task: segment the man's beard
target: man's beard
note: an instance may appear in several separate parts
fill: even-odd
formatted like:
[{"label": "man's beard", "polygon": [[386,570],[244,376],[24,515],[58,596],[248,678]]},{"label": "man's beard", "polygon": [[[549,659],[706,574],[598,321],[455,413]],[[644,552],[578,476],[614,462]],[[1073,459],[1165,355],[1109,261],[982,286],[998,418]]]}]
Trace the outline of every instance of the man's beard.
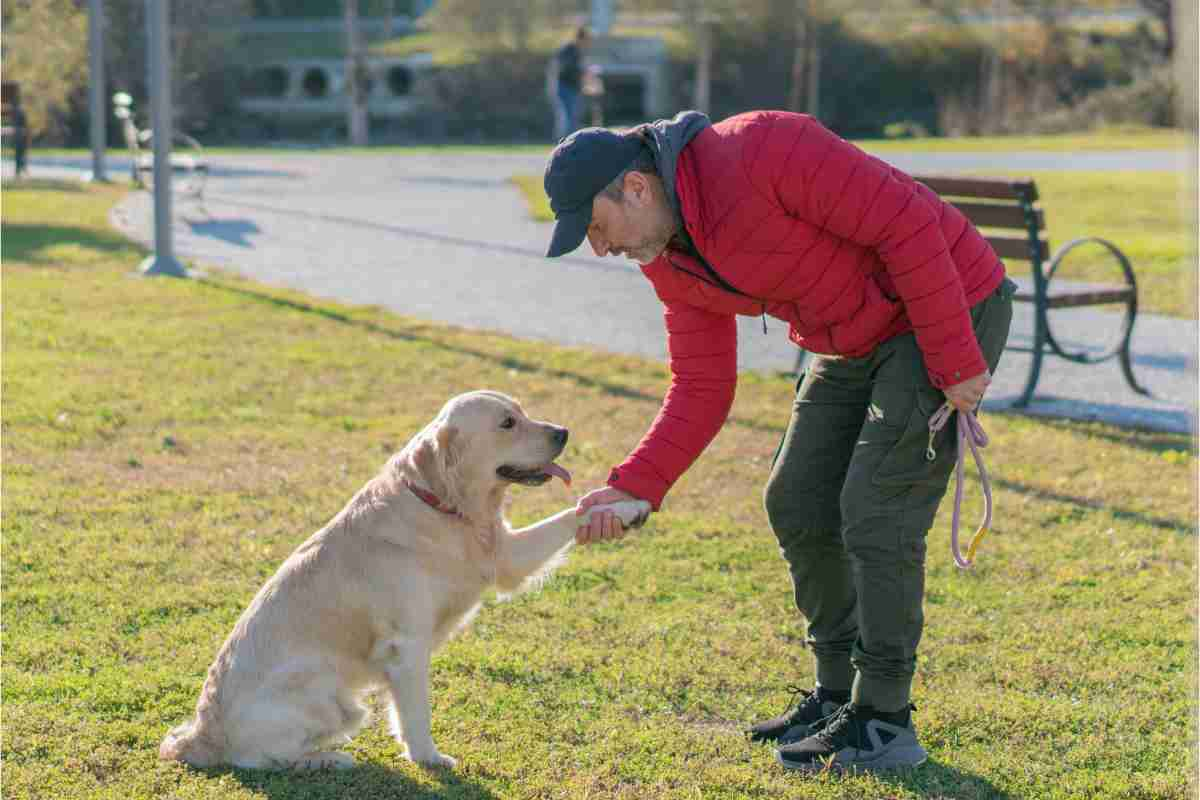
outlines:
[{"label": "man's beard", "polygon": [[635,246],[623,248],[623,252],[627,258],[643,265],[649,264],[661,255],[676,232],[675,226],[665,223],[662,227]]}]

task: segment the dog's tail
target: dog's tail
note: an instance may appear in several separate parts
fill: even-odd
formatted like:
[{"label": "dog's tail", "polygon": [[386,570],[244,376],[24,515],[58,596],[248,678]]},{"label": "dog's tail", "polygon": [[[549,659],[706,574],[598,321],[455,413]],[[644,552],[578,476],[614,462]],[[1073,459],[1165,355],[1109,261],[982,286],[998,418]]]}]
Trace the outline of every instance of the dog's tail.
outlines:
[{"label": "dog's tail", "polygon": [[223,762],[224,750],[203,728],[201,720],[196,718],[174,728],[169,732],[160,745],[159,759],[181,761],[197,767],[213,766]]}]

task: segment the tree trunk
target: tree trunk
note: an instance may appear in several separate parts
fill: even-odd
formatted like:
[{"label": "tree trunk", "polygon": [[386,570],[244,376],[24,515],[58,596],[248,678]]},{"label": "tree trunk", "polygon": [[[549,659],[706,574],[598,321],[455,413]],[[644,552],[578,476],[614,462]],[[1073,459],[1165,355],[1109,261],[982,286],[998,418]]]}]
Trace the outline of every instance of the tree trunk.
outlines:
[{"label": "tree trunk", "polygon": [[348,116],[348,127],[350,143],[355,146],[366,146],[368,142],[367,94],[369,77],[361,34],[358,22],[358,0],[343,0],[347,45],[347,52],[345,68],[345,82]]},{"label": "tree trunk", "polygon": [[819,0],[810,3],[806,34],[808,55],[807,74],[807,113],[815,118],[819,118],[820,104],[820,31],[819,27],[820,17]]},{"label": "tree trunk", "polygon": [[713,22],[706,17],[703,6],[697,10],[695,26],[698,42],[698,56],[694,92],[694,108],[706,113],[710,113],[711,91],[711,70],[713,46]]}]

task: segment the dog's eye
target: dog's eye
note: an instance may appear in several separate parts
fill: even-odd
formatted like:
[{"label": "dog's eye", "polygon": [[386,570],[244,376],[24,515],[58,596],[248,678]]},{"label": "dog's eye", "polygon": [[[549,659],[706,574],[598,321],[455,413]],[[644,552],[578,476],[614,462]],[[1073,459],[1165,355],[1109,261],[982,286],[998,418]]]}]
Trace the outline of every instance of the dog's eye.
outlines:
[{"label": "dog's eye", "polygon": [[514,417],[509,416],[504,419],[501,424],[501,429],[510,429],[515,426],[516,422]]}]

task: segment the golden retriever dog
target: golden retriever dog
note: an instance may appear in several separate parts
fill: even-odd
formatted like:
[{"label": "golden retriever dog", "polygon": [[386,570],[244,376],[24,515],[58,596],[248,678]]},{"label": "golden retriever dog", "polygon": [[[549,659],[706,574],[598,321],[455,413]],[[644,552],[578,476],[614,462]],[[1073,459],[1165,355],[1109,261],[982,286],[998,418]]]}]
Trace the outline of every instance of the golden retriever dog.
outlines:
[{"label": "golden retriever dog", "polygon": [[497,392],[479,391],[455,397],[329,523],[298,547],[250,602],[211,665],[192,720],[172,730],[161,744],[159,757],[200,766],[230,764],[241,767],[307,768],[352,766],[350,755],[332,750],[349,740],[368,720],[361,696],[380,687],[389,693],[392,730],[411,761],[453,767],[456,760],[439,752],[432,741],[429,672],[432,651],[475,615],[487,587],[510,593],[535,583],[557,564],[593,511],[612,510],[627,528],[644,522],[651,507],[642,501],[617,503],[579,515],[573,507],[523,529],[511,530],[501,508],[510,484],[542,485],[556,475],[569,483],[569,474],[554,462],[566,445],[568,429],[528,418],[517,402]]}]

